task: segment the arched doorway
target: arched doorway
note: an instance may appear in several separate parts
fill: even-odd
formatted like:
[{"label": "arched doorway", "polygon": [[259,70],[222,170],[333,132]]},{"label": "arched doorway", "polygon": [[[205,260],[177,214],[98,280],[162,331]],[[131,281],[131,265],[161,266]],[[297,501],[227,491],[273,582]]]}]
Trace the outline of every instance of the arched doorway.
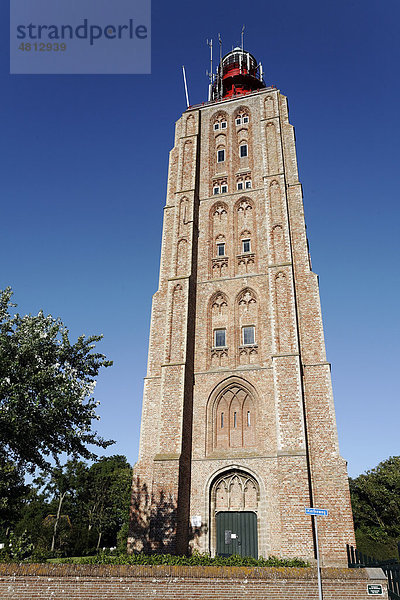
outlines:
[{"label": "arched doorway", "polygon": [[210,514],[212,526],[211,531],[211,545],[217,555],[229,556],[235,554],[246,556],[258,557],[258,519],[259,487],[254,477],[240,470],[233,470],[218,476],[211,487]]}]

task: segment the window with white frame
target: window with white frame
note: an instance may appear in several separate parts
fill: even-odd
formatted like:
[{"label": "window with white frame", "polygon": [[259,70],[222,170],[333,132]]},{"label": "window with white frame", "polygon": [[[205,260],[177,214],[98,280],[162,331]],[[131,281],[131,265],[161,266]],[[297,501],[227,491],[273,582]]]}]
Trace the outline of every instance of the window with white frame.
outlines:
[{"label": "window with white frame", "polygon": [[239,148],[239,154],[241,158],[243,157],[247,157],[248,155],[248,145],[246,144],[241,144]]},{"label": "window with white frame", "polygon": [[227,127],[227,122],[225,121],[223,121],[220,123],[221,129],[226,129]]},{"label": "window with white frame", "polygon": [[220,189],[218,185],[215,185],[213,188],[213,195],[216,195],[220,193]]},{"label": "window with white frame", "polygon": [[251,252],[251,244],[250,239],[243,239],[242,242],[242,254]]},{"label": "window with white frame", "polygon": [[219,130],[219,122],[215,122],[217,123],[214,123],[214,130]]},{"label": "window with white frame", "polygon": [[255,326],[251,325],[253,326],[246,326],[242,327],[242,341],[243,345],[254,345],[255,343]]},{"label": "window with white frame", "polygon": [[217,255],[220,256],[225,256],[225,244],[224,242],[220,242],[218,243],[217,244]]},{"label": "window with white frame", "polygon": [[226,161],[225,160],[225,149],[221,149],[217,151],[217,161],[218,163]]},{"label": "window with white frame", "polygon": [[247,124],[249,123],[249,116],[246,114],[240,114],[242,115],[238,115],[235,120],[236,125]]},{"label": "window with white frame", "polygon": [[221,187],[221,193],[227,193],[228,189],[228,188],[227,184],[222,184]]},{"label": "window with white frame", "polygon": [[244,189],[243,185],[243,181],[238,181],[237,184],[237,188],[238,190],[242,190]]},{"label": "window with white frame", "polygon": [[225,347],[226,345],[226,329],[215,329],[214,332],[214,347],[218,348],[221,347]]},{"label": "window with white frame", "polygon": [[245,183],[245,188],[247,189],[251,189],[252,187],[252,181],[250,180],[246,180]]}]

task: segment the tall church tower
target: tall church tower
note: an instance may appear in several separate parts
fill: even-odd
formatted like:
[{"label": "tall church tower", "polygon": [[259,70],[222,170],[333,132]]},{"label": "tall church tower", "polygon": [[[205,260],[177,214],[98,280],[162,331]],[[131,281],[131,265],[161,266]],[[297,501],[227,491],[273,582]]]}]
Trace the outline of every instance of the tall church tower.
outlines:
[{"label": "tall church tower", "polygon": [[184,553],[191,547],[207,553],[314,558],[315,549],[314,525],[303,509],[312,506],[328,509],[329,515],[318,520],[320,554],[325,565],[345,564],[347,543],[355,543],[345,459],[339,453],[329,364],[326,359],[317,275],[312,272],[306,235],[301,185],[298,178],[294,131],[288,119],[287,99],[274,87],[266,87],[254,56],[237,47],[222,58],[211,87],[208,102],[188,108],[176,124],[175,144],[171,152],[163,229],[159,287],[153,298],[147,378],[145,382],[139,458],[134,470],[131,528],[128,543],[131,549]]}]

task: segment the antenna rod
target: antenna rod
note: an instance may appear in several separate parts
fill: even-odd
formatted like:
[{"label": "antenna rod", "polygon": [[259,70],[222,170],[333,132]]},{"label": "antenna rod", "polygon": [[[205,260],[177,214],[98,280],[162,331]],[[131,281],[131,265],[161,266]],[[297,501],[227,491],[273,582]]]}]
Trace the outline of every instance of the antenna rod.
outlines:
[{"label": "antenna rod", "polygon": [[207,43],[210,49],[210,70],[211,84],[213,81],[213,40],[211,39],[212,40],[207,40]]},{"label": "antenna rod", "polygon": [[222,77],[222,40],[220,34],[218,33],[219,44],[220,48],[220,55],[219,74],[219,88],[220,86],[219,94],[219,98],[222,98],[222,84],[223,86]]},{"label": "antenna rod", "polygon": [[242,52],[244,49],[244,35],[245,25],[243,25],[241,33],[241,42]]},{"label": "antenna rod", "polygon": [[184,83],[186,98],[187,108],[190,106],[189,101],[188,91],[186,77],[185,68],[182,64],[182,67]]},{"label": "antenna rod", "polygon": [[214,79],[213,68],[213,40],[208,40],[207,38],[207,45],[209,46],[210,50],[210,71],[208,74],[210,83],[209,84],[209,89],[208,100],[210,101],[212,98],[212,91]]}]

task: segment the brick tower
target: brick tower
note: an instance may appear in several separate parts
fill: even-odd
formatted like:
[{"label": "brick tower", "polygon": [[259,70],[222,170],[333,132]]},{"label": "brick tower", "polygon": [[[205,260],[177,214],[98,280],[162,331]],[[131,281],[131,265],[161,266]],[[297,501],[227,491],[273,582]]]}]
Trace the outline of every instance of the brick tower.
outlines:
[{"label": "brick tower", "polygon": [[131,526],[128,543],[131,549],[184,553],[191,547],[208,553],[312,558],[316,555],[313,525],[303,508],[310,506],[328,508],[329,516],[318,521],[320,553],[324,564],[345,564],[347,543],[355,543],[345,459],[339,453],[329,364],[326,360],[317,276],[311,269],[303,211],[302,190],[297,171],[294,131],[288,120],[287,100],[275,87],[266,87],[254,56],[238,47],[223,57],[210,86],[209,101],[187,109],[176,124],[175,144],[170,154],[167,197],[164,215],[159,286],[153,298],[147,377],[145,381],[139,458],[134,470]]}]

